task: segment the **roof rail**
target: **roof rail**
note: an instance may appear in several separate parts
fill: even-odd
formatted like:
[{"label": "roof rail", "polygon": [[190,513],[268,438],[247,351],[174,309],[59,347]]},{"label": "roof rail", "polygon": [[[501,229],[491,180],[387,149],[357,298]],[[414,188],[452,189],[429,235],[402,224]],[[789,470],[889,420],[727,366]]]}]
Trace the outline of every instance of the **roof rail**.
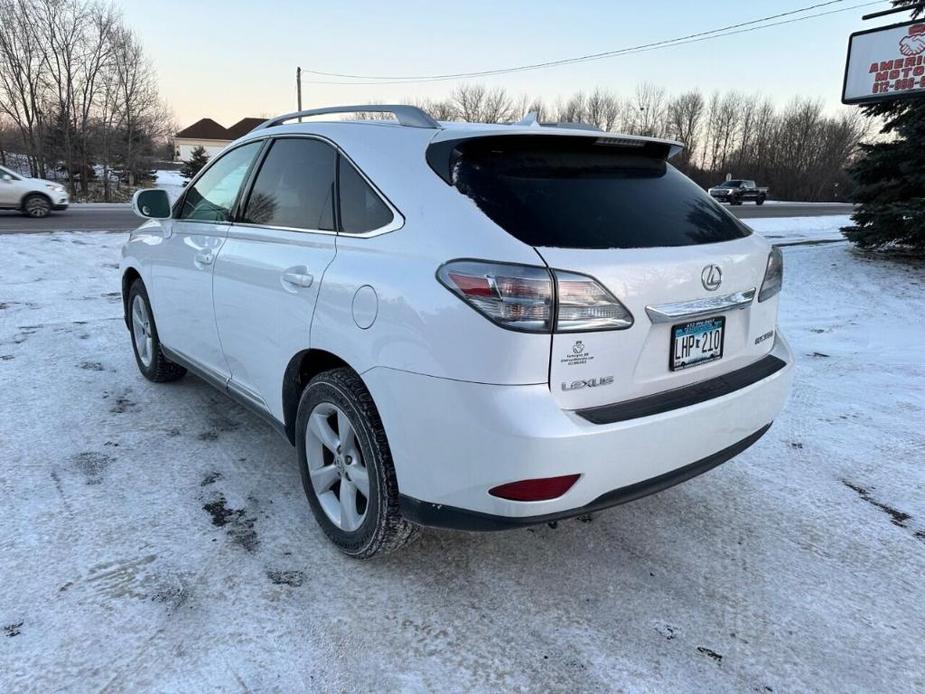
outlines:
[{"label": "roof rail", "polygon": [[320,115],[344,113],[392,113],[401,126],[434,129],[441,129],[440,124],[426,112],[416,106],[406,105],[391,105],[369,104],[367,105],[355,105],[328,107],[295,112],[283,115],[267,120],[255,129],[256,130],[277,126],[293,119]]}]

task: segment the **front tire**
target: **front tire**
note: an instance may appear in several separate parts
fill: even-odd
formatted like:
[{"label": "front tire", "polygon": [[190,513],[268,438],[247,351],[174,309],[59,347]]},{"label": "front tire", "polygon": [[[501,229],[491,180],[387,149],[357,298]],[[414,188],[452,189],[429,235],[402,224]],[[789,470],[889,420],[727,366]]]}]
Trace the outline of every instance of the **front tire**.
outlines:
[{"label": "front tire", "polygon": [[136,279],[130,289],[128,298],[129,324],[132,340],[132,344],[137,366],[144,377],[151,381],[160,383],[178,380],[186,374],[186,369],[168,360],[161,349],[156,326],[146,289],[141,279]]},{"label": "front tire", "polygon": [[34,218],[45,218],[50,214],[52,207],[51,203],[45,196],[38,194],[31,194],[23,200],[22,213],[27,216]]},{"label": "front tire", "polygon": [[313,378],[303,392],[299,405],[296,426],[297,451],[303,487],[316,520],[330,541],[348,556],[364,559],[396,550],[408,543],[416,533],[416,527],[400,516],[397,481],[384,428],[372,398],[359,376],[351,370],[342,368],[321,373]]}]

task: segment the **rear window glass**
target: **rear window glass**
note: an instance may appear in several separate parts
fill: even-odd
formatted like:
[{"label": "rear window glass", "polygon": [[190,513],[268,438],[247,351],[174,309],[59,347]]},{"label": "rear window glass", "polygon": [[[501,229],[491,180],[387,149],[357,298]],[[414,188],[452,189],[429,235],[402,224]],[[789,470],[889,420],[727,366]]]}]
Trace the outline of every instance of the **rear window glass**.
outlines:
[{"label": "rear window glass", "polygon": [[632,150],[587,139],[557,137],[531,143],[529,137],[485,138],[463,142],[455,149],[451,163],[452,181],[459,191],[471,198],[490,219],[518,239],[532,246],[593,249],[686,246],[727,241],[747,236],[751,232],[689,179],[660,158],[632,155]]}]

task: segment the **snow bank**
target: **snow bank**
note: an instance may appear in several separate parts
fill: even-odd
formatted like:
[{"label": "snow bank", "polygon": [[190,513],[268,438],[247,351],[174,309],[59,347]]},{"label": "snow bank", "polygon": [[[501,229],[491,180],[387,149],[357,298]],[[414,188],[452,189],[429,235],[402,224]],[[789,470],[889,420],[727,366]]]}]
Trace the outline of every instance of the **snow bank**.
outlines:
[{"label": "snow bank", "polygon": [[775,244],[788,244],[812,241],[840,241],[845,239],[841,233],[840,229],[851,224],[850,216],[845,215],[781,218],[755,218],[740,220],[748,226]]}]

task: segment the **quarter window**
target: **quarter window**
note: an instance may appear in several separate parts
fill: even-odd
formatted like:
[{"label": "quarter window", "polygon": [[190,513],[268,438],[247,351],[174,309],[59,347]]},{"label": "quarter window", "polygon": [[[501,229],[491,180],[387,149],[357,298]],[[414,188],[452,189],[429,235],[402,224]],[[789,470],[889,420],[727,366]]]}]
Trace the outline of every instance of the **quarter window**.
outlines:
[{"label": "quarter window", "polygon": [[242,221],[251,224],[313,230],[334,230],[334,187],[337,153],[331,146],[319,140],[304,138],[289,138],[276,140],[260,168],[248,200]]},{"label": "quarter window", "polygon": [[231,220],[233,208],[242,184],[255,157],[263,143],[260,140],[239,147],[225,154],[208,169],[185,194],[179,218],[184,219],[223,222]]},{"label": "quarter window", "polygon": [[339,161],[340,207],[342,232],[350,234],[359,234],[382,228],[392,222],[394,216],[390,209],[364,179],[352,164],[341,156]]}]

